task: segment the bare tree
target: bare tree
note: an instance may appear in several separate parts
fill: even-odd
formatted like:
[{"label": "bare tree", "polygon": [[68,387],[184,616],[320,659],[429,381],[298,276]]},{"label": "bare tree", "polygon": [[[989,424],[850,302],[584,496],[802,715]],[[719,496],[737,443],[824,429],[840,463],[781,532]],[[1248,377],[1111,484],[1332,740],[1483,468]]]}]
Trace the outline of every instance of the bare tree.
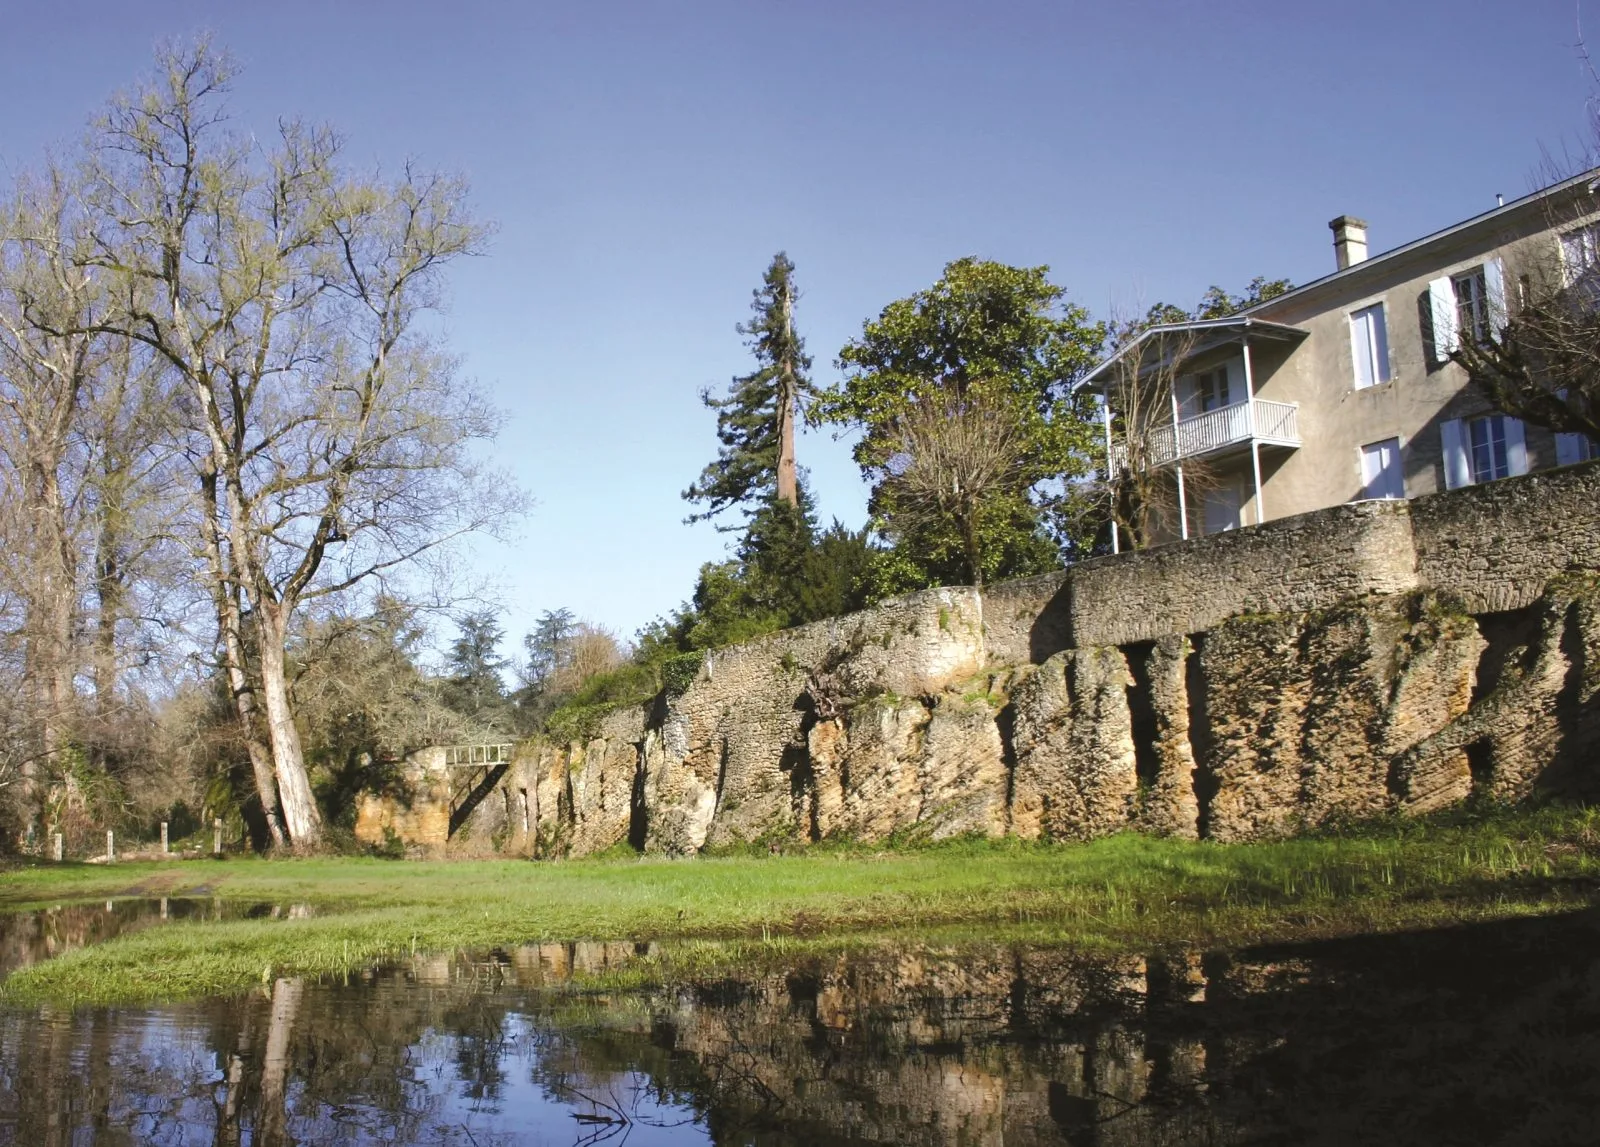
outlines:
[{"label": "bare tree", "polygon": [[1107,458],[1104,489],[1092,501],[1109,515],[1113,527],[1133,549],[1146,548],[1171,531],[1181,515],[1179,496],[1189,499],[1215,485],[1214,475],[1204,460],[1188,455],[1179,423],[1182,404],[1179,383],[1198,344],[1194,330],[1181,328],[1152,331],[1153,323],[1183,323],[1189,317],[1173,308],[1156,308],[1140,320],[1117,319],[1113,324],[1113,358],[1102,384],[1107,431]]},{"label": "bare tree", "polygon": [[[113,742],[125,743],[146,703],[122,687],[125,672],[152,658],[151,629],[171,625],[167,587],[184,584],[173,567],[172,414],[162,370],[152,355],[104,327],[117,302],[85,260],[88,222],[77,178],[60,167],[49,167],[41,177],[21,177],[0,209],[0,494],[14,512],[6,516],[6,551],[18,559],[6,574],[19,599],[25,650],[20,682],[33,729],[19,776],[26,803],[37,812],[50,782],[77,783],[64,769],[69,745],[86,751],[88,763],[103,771]],[[92,703],[79,695],[78,681],[92,682]]]},{"label": "bare tree", "polygon": [[627,660],[629,652],[616,634],[607,628],[586,620],[579,620],[562,642],[558,662],[544,686],[554,695],[565,695],[575,692],[593,677],[618,668]]},{"label": "bare tree", "polygon": [[1028,450],[1025,435],[1010,407],[990,397],[980,382],[958,392],[944,391],[915,400],[895,419],[895,450],[889,460],[881,501],[890,529],[914,532],[921,526],[944,525],[958,535],[970,584],[981,587],[985,577],[985,517],[997,495],[1014,490]]},{"label": "bare tree", "polygon": [[228,134],[221,102],[233,70],[230,62],[203,42],[193,48],[164,50],[153,82],[116,101],[97,126],[89,196],[97,226],[87,263],[115,286],[120,314],[104,326],[159,353],[186,393],[196,440],[196,500],[210,576],[224,588],[216,602],[236,697],[258,693],[286,834],[296,845],[313,843],[321,831],[289,692],[285,643],[300,605],[382,580],[464,532],[492,526],[520,508],[520,497],[504,482],[485,482],[466,453],[469,442],[493,436],[495,417],[426,333],[420,317],[440,304],[441,274],[453,260],[476,251],[488,232],[465,211],[462,181],[405,166],[392,180],[354,177],[340,167],[340,139],[329,130],[285,120],[270,146]]},{"label": "bare tree", "polygon": [[0,450],[3,454],[9,495],[17,509],[11,542],[24,558],[16,570],[25,646],[22,683],[35,730],[19,771],[23,804],[33,811],[40,807],[41,767],[58,763],[70,739],[76,709],[74,627],[78,607],[81,504],[87,462],[80,423],[93,395],[106,340],[88,332],[104,312],[106,299],[92,277],[74,264],[78,225],[73,194],[59,171],[38,182],[22,181],[6,208],[0,236]]},{"label": "bare tree", "polygon": [[1600,264],[1580,269],[1570,283],[1541,275],[1542,284],[1533,288],[1497,337],[1481,340],[1463,338],[1451,356],[1496,409],[1561,433],[1576,433],[1600,442],[1600,277]]},{"label": "bare tree", "polygon": [[1468,327],[1458,331],[1450,357],[1465,369],[1471,382],[1501,411],[1561,433],[1581,434],[1600,442],[1600,222],[1591,218],[1600,207],[1600,199],[1592,189],[1600,172],[1592,170],[1568,179],[1551,191],[1544,205],[1549,228],[1557,235],[1557,243],[1523,249],[1515,291],[1505,301],[1503,325],[1495,323],[1478,339]]},{"label": "bare tree", "polygon": [[1600,207],[1600,79],[1590,55],[1580,25],[1577,48],[1591,86],[1585,113],[1587,136],[1578,146],[1558,153],[1546,148],[1533,182],[1548,193],[1543,201],[1547,227],[1558,236],[1557,245],[1524,251],[1514,293],[1502,301],[1504,326],[1475,339],[1465,329],[1456,336],[1450,357],[1465,369],[1471,382],[1499,410],[1560,433],[1578,434],[1600,443],[1600,223],[1591,218]]}]

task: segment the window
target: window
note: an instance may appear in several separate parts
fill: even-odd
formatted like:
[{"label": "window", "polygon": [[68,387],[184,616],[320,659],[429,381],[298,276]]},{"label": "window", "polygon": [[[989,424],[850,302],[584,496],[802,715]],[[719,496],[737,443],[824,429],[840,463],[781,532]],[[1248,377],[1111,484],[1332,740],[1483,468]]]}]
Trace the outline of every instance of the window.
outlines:
[{"label": "window", "polygon": [[1576,289],[1574,293],[1592,307],[1600,300],[1600,224],[1592,224],[1567,233],[1560,238],[1566,285]]},{"label": "window", "polygon": [[1600,268],[1600,224],[1592,224],[1566,233],[1561,238],[1562,255],[1567,284],[1571,285],[1589,276]]},{"label": "window", "polygon": [[1203,511],[1203,526],[1205,535],[1209,535],[1239,528],[1242,524],[1242,508],[1243,498],[1238,484],[1230,484],[1216,487],[1205,492]]},{"label": "window", "polygon": [[1469,462],[1473,483],[1480,483],[1506,477],[1510,474],[1505,428],[1506,418],[1501,415],[1493,415],[1472,420],[1468,423],[1469,437]]},{"label": "window", "polygon": [[1383,304],[1379,303],[1354,312],[1350,316],[1353,355],[1356,387],[1362,389],[1390,379],[1387,331]]},{"label": "window", "polygon": [[1481,343],[1487,339],[1490,327],[1487,285],[1483,266],[1479,266],[1459,275],[1452,276],[1451,280],[1457,311],[1457,328],[1462,337]]},{"label": "window", "polygon": [[1498,413],[1467,420],[1448,420],[1441,424],[1445,485],[1450,489],[1527,473],[1528,465],[1523,423],[1515,418]]},{"label": "window", "polygon": [[[1586,434],[1574,432],[1556,432],[1554,436],[1555,442],[1556,466],[1566,466],[1600,458],[1600,443]],[[1567,400],[1569,392],[1567,388],[1561,388],[1556,391],[1556,397],[1563,402]]]},{"label": "window", "polygon": [[1198,412],[1205,412],[1229,406],[1228,372],[1224,366],[1215,370],[1197,375],[1195,382],[1195,399]]},{"label": "window", "polygon": [[1398,438],[1391,438],[1380,442],[1363,446],[1361,453],[1363,497],[1370,499],[1398,499],[1404,497],[1404,486],[1400,463],[1400,442]]},{"label": "window", "polygon": [[1467,271],[1430,281],[1428,311],[1434,362],[1447,363],[1464,338],[1477,342],[1492,338],[1498,339],[1507,321],[1504,266],[1499,258],[1493,258]]}]

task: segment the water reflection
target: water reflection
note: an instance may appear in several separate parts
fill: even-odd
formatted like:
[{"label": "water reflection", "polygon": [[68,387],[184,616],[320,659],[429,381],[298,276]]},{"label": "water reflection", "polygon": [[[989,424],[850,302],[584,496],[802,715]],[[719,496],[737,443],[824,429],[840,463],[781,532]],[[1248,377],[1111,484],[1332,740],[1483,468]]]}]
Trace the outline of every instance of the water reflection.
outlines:
[{"label": "water reflection", "polygon": [[1600,918],[1590,914],[1222,955],[1095,959],[1068,952],[1003,946],[946,950],[912,946],[806,960],[796,966],[650,992],[605,994],[556,989],[579,973],[624,966],[652,950],[627,944],[542,945],[484,954],[421,959],[343,984],[281,979],[248,996],[159,1009],[0,1012],[0,1143],[436,1143],[821,1144],[868,1142],[939,1145],[1305,1143],[1572,1143],[1600,1141]]},{"label": "water reflection", "polygon": [[224,900],[220,898],[159,898],[117,898],[100,903],[63,905],[36,911],[0,915],[0,977],[50,958],[136,930],[171,920],[199,921],[250,918],[299,918],[312,915],[311,905]]}]

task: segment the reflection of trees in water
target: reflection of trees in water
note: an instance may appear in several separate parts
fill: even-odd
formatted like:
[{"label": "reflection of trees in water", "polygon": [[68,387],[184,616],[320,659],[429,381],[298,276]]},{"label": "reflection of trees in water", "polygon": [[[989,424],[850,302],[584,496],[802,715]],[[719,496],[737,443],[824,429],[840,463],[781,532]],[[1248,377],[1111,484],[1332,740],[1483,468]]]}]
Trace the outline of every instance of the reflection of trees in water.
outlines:
[{"label": "reflection of trees in water", "polygon": [[631,949],[552,945],[482,961],[434,959],[344,985],[279,980],[246,997],[145,1013],[108,1011],[0,1013],[0,1143],[11,1125],[30,1147],[69,1142],[78,1127],[104,1142],[514,1141],[540,1131],[552,1143],[678,1142],[984,1144],[1195,1144],[1239,1141],[1564,1143],[1600,1140],[1600,929],[1593,915],[1281,948],[1234,958],[1175,953],[1158,959],[1097,959],[1043,950],[887,951],[813,960],[791,970],[636,996],[537,991],[540,984],[628,959]]}]

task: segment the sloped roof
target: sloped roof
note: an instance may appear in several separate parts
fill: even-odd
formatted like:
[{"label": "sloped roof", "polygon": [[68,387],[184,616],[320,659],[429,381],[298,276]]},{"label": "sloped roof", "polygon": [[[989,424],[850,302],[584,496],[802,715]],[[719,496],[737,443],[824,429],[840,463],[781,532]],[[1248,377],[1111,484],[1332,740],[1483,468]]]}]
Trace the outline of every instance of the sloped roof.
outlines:
[{"label": "sloped roof", "polygon": [[1189,353],[1194,354],[1242,339],[1246,336],[1282,341],[1295,340],[1306,337],[1310,333],[1300,327],[1254,318],[1243,313],[1219,319],[1194,320],[1181,323],[1163,324],[1148,328],[1084,376],[1081,385],[1093,385],[1118,361],[1148,341],[1167,338],[1179,334],[1195,334],[1199,336]]}]

